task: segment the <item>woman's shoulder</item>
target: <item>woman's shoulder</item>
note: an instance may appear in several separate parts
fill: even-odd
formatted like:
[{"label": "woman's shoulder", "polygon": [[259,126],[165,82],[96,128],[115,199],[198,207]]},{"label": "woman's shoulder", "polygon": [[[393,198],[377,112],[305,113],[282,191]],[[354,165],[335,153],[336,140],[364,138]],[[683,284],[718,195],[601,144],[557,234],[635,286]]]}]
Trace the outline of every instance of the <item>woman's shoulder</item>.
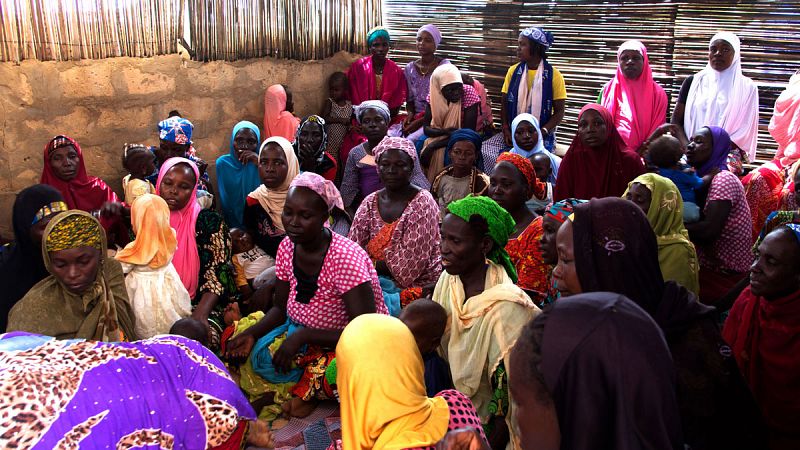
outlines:
[{"label": "woman's shoulder", "polygon": [[332,238],[330,246],[330,252],[332,259],[338,261],[344,259],[351,260],[355,259],[359,261],[370,261],[369,257],[365,250],[355,242],[346,237],[334,232],[331,232]]},{"label": "woman's shoulder", "polygon": [[733,173],[727,170],[722,170],[714,176],[711,182],[711,186],[714,187],[740,190],[744,193],[744,188],[741,182],[737,176]]},{"label": "woman's shoulder", "polygon": [[432,208],[438,211],[439,207],[436,201],[428,190],[419,188],[418,192],[415,196],[411,203],[412,203],[418,206]]}]

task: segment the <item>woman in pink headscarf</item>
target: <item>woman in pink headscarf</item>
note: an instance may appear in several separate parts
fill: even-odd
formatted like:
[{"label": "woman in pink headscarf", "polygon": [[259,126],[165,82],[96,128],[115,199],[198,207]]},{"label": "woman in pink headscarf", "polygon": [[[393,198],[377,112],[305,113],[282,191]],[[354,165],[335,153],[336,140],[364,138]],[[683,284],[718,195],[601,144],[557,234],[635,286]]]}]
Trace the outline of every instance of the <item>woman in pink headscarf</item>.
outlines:
[{"label": "woman in pink headscarf", "polygon": [[665,123],[668,103],[665,91],[653,78],[645,45],[636,39],[622,43],[617,52],[618,65],[615,77],[605,85],[598,100],[613,116],[615,126],[626,145],[628,150],[639,152],[644,142],[657,127]]},{"label": "woman in pink headscarf", "polygon": [[231,295],[237,292],[231,265],[231,247],[227,226],[219,213],[208,209],[202,209],[196,199],[197,184],[199,176],[199,170],[193,162],[185,158],[171,158],[164,162],[160,170],[156,186],[157,194],[165,200],[170,210],[170,226],[176,230],[177,246],[172,262],[192,300],[192,317],[208,325],[210,332],[209,348],[219,350],[220,336],[225,327],[223,319],[223,313]]},{"label": "woman in pink headscarf", "polygon": [[280,84],[269,86],[265,94],[264,138],[279,136],[283,137],[291,142],[294,140],[297,129],[299,125],[299,119],[292,114],[293,110],[293,105],[292,94],[288,87]]}]

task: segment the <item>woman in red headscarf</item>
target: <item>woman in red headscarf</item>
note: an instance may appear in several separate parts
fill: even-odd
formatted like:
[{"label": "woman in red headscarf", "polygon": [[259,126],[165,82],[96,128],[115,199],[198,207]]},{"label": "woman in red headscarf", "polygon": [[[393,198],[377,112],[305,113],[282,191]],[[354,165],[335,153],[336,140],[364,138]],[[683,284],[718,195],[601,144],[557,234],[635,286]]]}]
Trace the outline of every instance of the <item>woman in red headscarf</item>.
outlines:
[{"label": "woman in red headscarf", "polygon": [[579,114],[578,131],[561,163],[553,200],[557,201],[567,198],[580,198],[584,199],[599,198],[611,196],[618,197],[624,193],[629,182],[646,171],[639,154],[626,150],[626,144],[615,127],[613,118],[608,110],[601,105],[592,103],[583,107]]}]

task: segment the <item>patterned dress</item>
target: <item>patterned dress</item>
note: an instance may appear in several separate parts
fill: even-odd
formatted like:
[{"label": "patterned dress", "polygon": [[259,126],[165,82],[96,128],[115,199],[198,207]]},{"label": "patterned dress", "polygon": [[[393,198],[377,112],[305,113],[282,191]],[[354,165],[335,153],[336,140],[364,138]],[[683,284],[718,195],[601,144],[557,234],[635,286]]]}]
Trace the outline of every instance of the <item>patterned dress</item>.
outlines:
[{"label": "patterned dress", "polygon": [[[345,137],[349,131],[349,126],[337,123],[328,123],[326,126],[327,136],[328,140],[326,150],[335,160],[338,168],[335,182],[338,186],[341,182],[341,178],[343,173],[344,167],[340,154],[341,147]],[[352,103],[348,100],[343,106],[339,106],[336,102],[329,98],[328,100],[331,104],[330,117],[338,119],[351,119],[353,115],[354,109]]]},{"label": "patterned dress", "polygon": [[753,242],[752,235],[752,220],[749,207],[745,197],[744,189],[737,176],[728,171],[722,171],[715,176],[711,183],[706,201],[705,207],[706,209],[711,201],[726,200],[731,202],[731,209],[721,234],[712,244],[697,246],[697,251],[701,267],[716,271],[743,273],[749,269],[753,256],[750,250]]},{"label": "patterned dress", "polygon": [[543,217],[539,216],[535,218],[519,236],[508,240],[506,249],[518,273],[518,286],[532,294],[532,300],[538,305],[543,304],[548,296],[549,286],[549,278],[552,268],[543,262],[540,245],[540,241],[544,232],[542,227]]}]

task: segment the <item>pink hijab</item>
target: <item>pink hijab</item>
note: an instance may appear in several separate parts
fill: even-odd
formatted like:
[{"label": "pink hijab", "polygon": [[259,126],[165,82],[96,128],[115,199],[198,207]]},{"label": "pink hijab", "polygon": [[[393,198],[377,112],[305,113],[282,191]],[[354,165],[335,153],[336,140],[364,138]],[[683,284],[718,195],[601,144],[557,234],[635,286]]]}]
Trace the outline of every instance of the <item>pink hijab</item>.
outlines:
[{"label": "pink hijab", "polygon": [[297,129],[299,125],[299,120],[291,113],[286,111],[287,95],[285,89],[279,84],[269,86],[265,94],[265,100],[264,137],[267,138],[277,136],[283,137],[291,142],[294,140]]},{"label": "pink hijab", "polygon": [[[195,227],[198,216],[202,208],[196,200],[197,189],[197,180],[196,182],[189,201],[183,209],[170,212],[170,226],[176,231],[177,247],[173,257],[172,263],[179,275],[191,298],[195,297],[199,282],[200,262],[196,239],[196,231]],[[170,169],[178,164],[187,164],[194,170],[196,181],[199,177],[199,171],[195,163],[185,158],[175,157],[164,162],[159,172],[156,187],[156,193],[160,195],[160,188],[164,176]]]},{"label": "pink hijab", "polygon": [[775,158],[779,160],[783,167],[789,167],[800,159],[800,72],[792,76],[788,85],[775,102],[774,112],[769,125],[769,132],[778,144],[778,149]]},{"label": "pink hijab", "polygon": [[611,114],[614,119],[615,126],[629,150],[636,151],[655,129],[666,121],[667,97],[663,88],[653,80],[652,71],[650,66],[646,48],[640,41],[632,40],[623,43],[619,48],[617,54],[618,61],[623,51],[632,50],[639,52],[644,60],[642,73],[637,80],[626,79],[618,62],[616,75],[608,84],[603,93],[602,104]]}]

